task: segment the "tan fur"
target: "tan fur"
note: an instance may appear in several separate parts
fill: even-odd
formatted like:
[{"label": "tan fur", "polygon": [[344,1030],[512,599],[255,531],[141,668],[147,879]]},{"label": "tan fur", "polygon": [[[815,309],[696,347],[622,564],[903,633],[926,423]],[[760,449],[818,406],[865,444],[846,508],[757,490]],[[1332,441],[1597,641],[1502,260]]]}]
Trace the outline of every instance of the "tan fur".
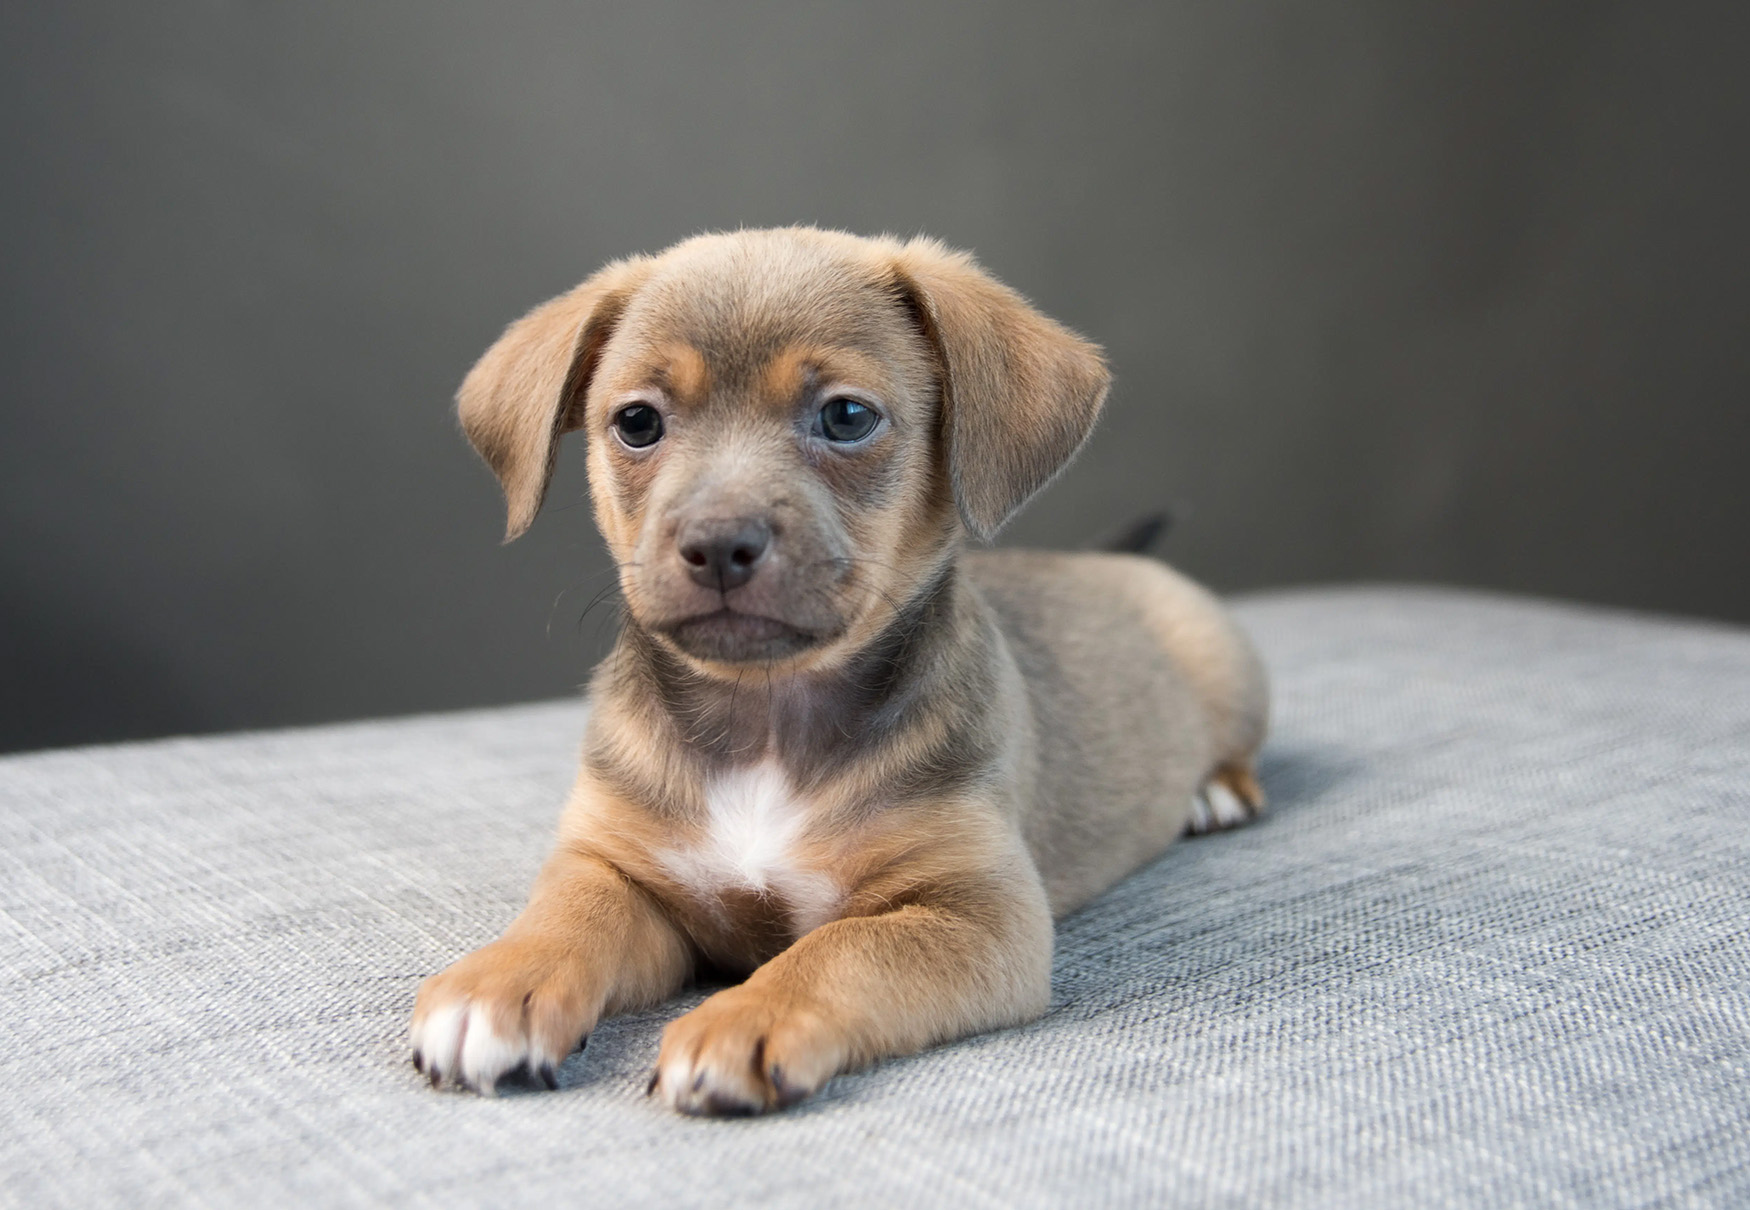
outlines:
[{"label": "tan fur", "polygon": [[[606,326],[616,319],[627,295],[648,269],[648,261],[638,258],[611,263],[575,289],[538,307],[511,325],[467,376],[458,394],[458,414],[469,439],[502,481],[509,507],[507,542],[528,529],[540,507],[556,461],[558,437],[582,424],[574,406],[606,336]],[[571,381],[576,372],[585,380]]]},{"label": "tan fur", "polygon": [[1061,469],[1083,443],[1107,391],[1109,377],[1100,350],[1029,307],[1018,294],[983,273],[967,254],[953,252],[932,241],[915,241],[897,253],[897,268],[912,288],[944,382],[946,449],[959,508],[968,528],[977,536],[989,538],[1018,507]]},{"label": "tan fur", "polygon": [[[792,229],[695,238],[659,256],[619,262],[513,325],[467,378],[459,400],[465,430],[505,485],[511,537],[533,520],[563,431],[584,431],[596,519],[619,565],[628,618],[617,648],[596,672],[581,770],[530,905],[500,940],[424,983],[414,1013],[415,1059],[432,1077],[486,1090],[517,1069],[553,1082],[553,1067],[604,1014],[661,1000],[704,967],[746,976],[667,1029],[651,1087],[683,1112],[757,1112],[792,1103],[843,1070],[957,1036],[1029,1020],[1047,1005],[1053,916],[1073,910],[1191,828],[1198,795],[1225,793],[1254,809],[1263,801],[1251,768],[1268,712],[1261,668],[1248,643],[1209,594],[1157,562],[1122,556],[962,552],[965,531],[987,536],[1059,470],[1092,429],[1108,380],[1098,351],[943,246]],[[768,536],[745,583],[685,557],[686,535],[751,523]],[[821,431],[821,407],[839,396],[873,409],[880,424],[865,441],[833,442]],[[661,413],[662,439],[635,449],[616,436],[615,415],[633,405]]]}]

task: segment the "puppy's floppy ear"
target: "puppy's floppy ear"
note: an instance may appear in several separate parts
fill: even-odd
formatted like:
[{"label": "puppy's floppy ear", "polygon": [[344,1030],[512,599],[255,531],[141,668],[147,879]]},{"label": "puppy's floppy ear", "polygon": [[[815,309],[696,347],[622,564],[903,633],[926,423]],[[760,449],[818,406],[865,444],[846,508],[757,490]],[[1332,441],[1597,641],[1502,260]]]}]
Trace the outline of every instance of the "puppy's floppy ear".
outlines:
[{"label": "puppy's floppy ear", "polygon": [[468,439],[500,479],[508,506],[507,542],[525,532],[539,510],[556,462],[560,436],[583,425],[585,397],[591,375],[630,295],[646,277],[651,263],[646,257],[613,262],[574,289],[538,307],[510,325],[467,375],[457,395],[459,417]]},{"label": "puppy's floppy ear", "polygon": [[956,503],[966,527],[981,538],[990,538],[1012,514],[1061,469],[1089,435],[1106,395],[1110,378],[1100,349],[1032,308],[1022,296],[985,274],[970,255],[952,251],[932,239],[906,243],[894,258],[901,289],[933,347],[941,376],[943,434]]}]

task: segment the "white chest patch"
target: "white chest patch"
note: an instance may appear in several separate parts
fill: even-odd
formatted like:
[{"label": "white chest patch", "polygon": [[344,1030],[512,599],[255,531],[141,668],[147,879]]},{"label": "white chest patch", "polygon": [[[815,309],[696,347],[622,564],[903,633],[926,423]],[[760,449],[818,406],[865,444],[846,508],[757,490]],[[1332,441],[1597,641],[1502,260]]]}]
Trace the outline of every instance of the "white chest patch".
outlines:
[{"label": "white chest patch", "polygon": [[777,897],[789,908],[798,936],[833,918],[843,894],[831,876],[798,860],[795,849],[808,821],[808,805],[797,798],[782,768],[774,761],[767,761],[717,777],[707,787],[708,822],[704,833],[694,844],[665,851],[658,857],[667,874],[704,899],[728,889],[750,890]]}]

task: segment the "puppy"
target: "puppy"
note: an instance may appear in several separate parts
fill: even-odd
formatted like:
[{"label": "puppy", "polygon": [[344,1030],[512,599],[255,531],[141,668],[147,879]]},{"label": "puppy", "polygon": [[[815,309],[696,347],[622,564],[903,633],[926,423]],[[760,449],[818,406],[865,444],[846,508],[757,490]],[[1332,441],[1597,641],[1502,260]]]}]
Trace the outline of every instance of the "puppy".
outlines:
[{"label": "puppy", "polygon": [[626,608],[619,643],[594,674],[580,773],[528,905],[499,940],[424,981],[412,1017],[413,1060],[429,1078],[489,1093],[510,1074],[556,1086],[556,1068],[603,1016],[662,1002],[703,968],[746,977],[666,1027],[649,1089],[684,1113],[753,1114],[798,1102],[840,1072],[946,1040],[1036,1019],[1048,1005],[1054,922],[1159,853],[1180,833],[1241,821],[1262,805],[1251,764],[1266,729],[1265,679],[1251,646],[1208,593],[1156,562],[1124,555],[964,552],[966,534],[987,539],[1077,451],[1100,411],[1109,379],[1100,352],[943,245],[790,228],[695,237],[658,256],[619,261],[513,324],[467,376],[458,398],[465,433],[503,483],[512,539],[537,515],[564,432],[583,432],[595,518],[617,563]]}]

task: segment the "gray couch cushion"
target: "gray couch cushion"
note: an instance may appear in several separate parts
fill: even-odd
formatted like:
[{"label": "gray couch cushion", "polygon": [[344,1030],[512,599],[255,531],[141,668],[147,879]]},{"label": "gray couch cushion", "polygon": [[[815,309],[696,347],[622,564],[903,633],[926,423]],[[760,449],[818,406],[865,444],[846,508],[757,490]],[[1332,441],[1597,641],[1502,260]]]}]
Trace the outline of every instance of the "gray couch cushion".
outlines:
[{"label": "gray couch cushion", "polygon": [[1750,738],[1750,634],[1719,627],[1448,593],[1348,589],[1253,598],[1242,606],[1277,681],[1278,720],[1263,772],[1275,809],[1250,829],[1186,842],[1061,927],[1053,1008],[1042,1021],[838,1079],[818,1101],[775,1119],[718,1122],[678,1118],[640,1095],[662,1022],[699,997],[606,1025],[562,1070],[563,1091],[490,1100],[428,1091],[408,1063],[404,1025],[418,978],[493,937],[521,903],[569,780],[583,706],[575,702],[307,730],[38,754],[0,761],[0,948],[3,1189],[17,1204],[310,1203],[1028,1206],[1085,1205],[1613,1205],[1750,1203]]}]

